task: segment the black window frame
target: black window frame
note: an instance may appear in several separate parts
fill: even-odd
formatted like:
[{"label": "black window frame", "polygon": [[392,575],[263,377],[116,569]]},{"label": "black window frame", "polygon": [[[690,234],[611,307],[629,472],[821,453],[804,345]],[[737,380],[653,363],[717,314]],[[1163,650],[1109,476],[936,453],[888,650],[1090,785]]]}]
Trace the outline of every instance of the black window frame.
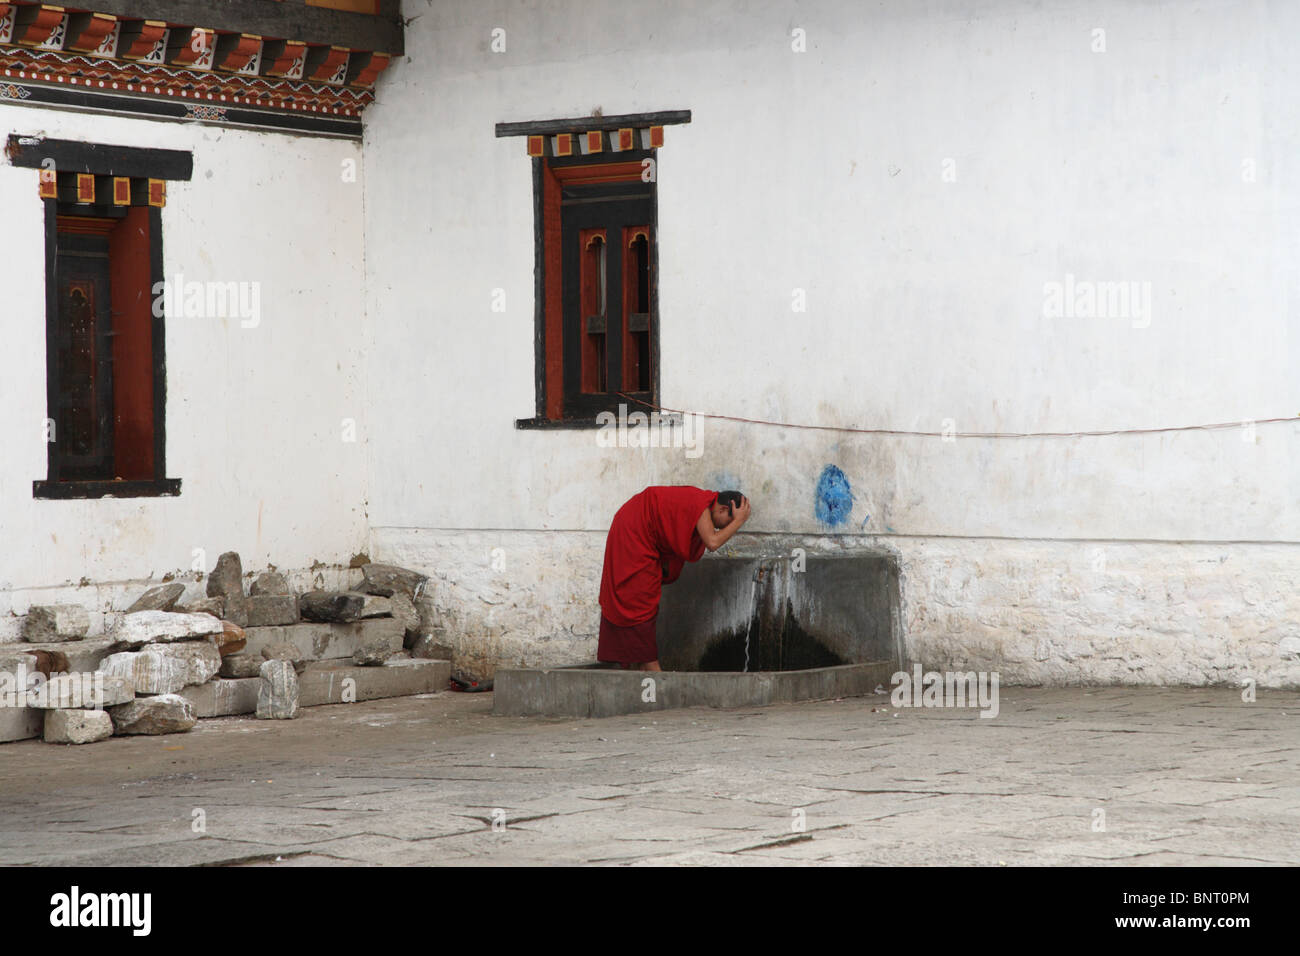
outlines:
[{"label": "black window frame", "polygon": [[[597,393],[604,401],[582,401],[572,415],[561,396],[561,417],[553,418],[547,413],[551,389],[548,380],[547,252],[545,220],[547,166],[602,166],[650,159],[652,174],[648,180],[651,207],[648,253],[650,311],[643,321],[649,334],[650,392],[623,392],[657,405],[661,395],[661,321],[659,305],[659,263],[658,180],[663,128],[692,122],[691,110],[672,110],[632,114],[606,115],[496,123],[496,137],[528,137],[532,168],[534,236],[534,353],[535,417],[515,419],[516,429],[591,429],[604,427],[595,417],[605,411],[616,412],[619,405],[629,406],[629,411],[646,410],[635,401],[613,393]],[[630,129],[640,146],[618,149],[614,137]],[[555,155],[554,136],[570,137],[572,155]],[[591,150],[582,154],[583,137],[598,136],[603,139],[598,149],[593,140]],[[565,375],[561,392],[568,390],[569,376]],[[566,314],[561,318],[572,326],[574,319]],[[561,333],[561,351],[569,350]]]},{"label": "black window frame", "polygon": [[[657,177],[647,182],[616,182],[605,184],[561,185],[561,314],[564,417],[560,421],[595,422],[601,412],[617,413],[621,404],[637,411],[644,407],[618,393],[655,404],[659,382],[657,210]],[[631,315],[623,315],[622,243],[614,238],[615,229],[643,222],[649,225],[649,345],[651,369],[650,391],[642,392],[622,382],[624,331],[623,325],[631,323]],[[608,286],[606,308],[606,349],[607,389],[603,392],[581,391],[581,339],[590,318],[582,314],[580,298],[578,232],[586,228],[607,228],[607,269],[611,279]],[[625,151],[613,155],[615,162],[639,162],[654,155],[649,151]],[[558,166],[594,166],[611,164],[607,157],[603,163],[553,162]],[[615,310],[622,321],[618,329],[612,329]],[[613,259],[612,250],[617,250],[618,260]]]},{"label": "black window frame", "polygon": [[[61,388],[58,375],[59,319],[58,290],[59,216],[66,215],[114,219],[118,214],[111,204],[81,203],[63,187],[64,176],[80,173],[94,175],[101,184],[108,177],[124,177],[132,179],[133,205],[148,205],[150,294],[164,279],[161,206],[148,203],[148,181],[189,181],[193,173],[192,155],[189,151],[140,148],[10,135],[6,150],[13,166],[54,170],[58,180],[56,195],[44,198],[46,365],[46,415],[57,422]],[[166,477],[166,337],[164,309],[151,317],[154,478],[125,480],[113,478],[63,479],[57,430],[53,442],[47,441],[47,478],[33,480],[33,498],[51,500],[179,496],[182,479]]]}]

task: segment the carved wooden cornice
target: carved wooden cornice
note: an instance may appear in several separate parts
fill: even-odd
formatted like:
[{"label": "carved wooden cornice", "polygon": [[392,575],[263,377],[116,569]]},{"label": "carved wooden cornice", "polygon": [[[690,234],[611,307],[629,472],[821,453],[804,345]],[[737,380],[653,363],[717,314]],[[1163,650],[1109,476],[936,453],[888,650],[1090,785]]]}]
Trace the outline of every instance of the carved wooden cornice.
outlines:
[{"label": "carved wooden cornice", "polygon": [[378,15],[331,9],[293,0],[93,0],[93,9],[16,0],[0,3],[0,101],[323,134],[360,136],[360,114],[373,99],[375,82],[394,57],[403,53],[402,24],[393,0],[377,0]]}]

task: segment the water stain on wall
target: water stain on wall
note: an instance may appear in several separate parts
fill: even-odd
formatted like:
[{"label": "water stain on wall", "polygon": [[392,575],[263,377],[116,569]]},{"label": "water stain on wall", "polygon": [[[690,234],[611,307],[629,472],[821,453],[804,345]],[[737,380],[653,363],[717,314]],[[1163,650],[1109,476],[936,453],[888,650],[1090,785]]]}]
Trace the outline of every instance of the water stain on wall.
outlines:
[{"label": "water stain on wall", "polygon": [[785,671],[844,665],[848,662],[799,625],[792,604],[787,600],[784,616],[779,614],[780,622],[766,620],[763,611],[756,611],[749,628],[741,628],[712,637],[694,669],[701,671]]}]

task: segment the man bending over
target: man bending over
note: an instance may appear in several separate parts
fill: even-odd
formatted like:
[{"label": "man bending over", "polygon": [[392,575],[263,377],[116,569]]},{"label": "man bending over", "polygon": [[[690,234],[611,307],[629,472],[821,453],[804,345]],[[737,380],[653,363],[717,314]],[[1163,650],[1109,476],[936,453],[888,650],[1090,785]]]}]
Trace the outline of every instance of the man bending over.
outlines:
[{"label": "man bending over", "polygon": [[630,499],[616,512],[607,537],[599,602],[602,610],[597,655],[599,662],[617,662],[624,668],[659,671],[656,626],[662,586],[678,579],[686,561],[699,561],[705,550],[716,551],[737,532],[750,516],[750,502],[737,491],[714,492],[690,486],[650,486]]}]

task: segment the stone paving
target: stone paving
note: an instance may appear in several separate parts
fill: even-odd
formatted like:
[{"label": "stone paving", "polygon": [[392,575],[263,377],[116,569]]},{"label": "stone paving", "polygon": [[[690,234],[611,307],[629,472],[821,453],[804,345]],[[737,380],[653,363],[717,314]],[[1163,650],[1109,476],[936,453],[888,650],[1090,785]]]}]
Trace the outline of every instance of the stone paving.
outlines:
[{"label": "stone paving", "polygon": [[728,711],[693,709],[584,721],[492,716],[490,695],[449,693],[311,708],[295,721],[207,720],[186,734],[65,747],[30,741],[0,745],[0,864],[133,865],[692,864],[721,865],[881,864],[1276,865],[1300,863],[1300,692],[1261,691],[1255,703],[1243,703],[1237,689],[1003,688],[998,717],[982,720],[975,709],[893,709],[886,695]]}]

